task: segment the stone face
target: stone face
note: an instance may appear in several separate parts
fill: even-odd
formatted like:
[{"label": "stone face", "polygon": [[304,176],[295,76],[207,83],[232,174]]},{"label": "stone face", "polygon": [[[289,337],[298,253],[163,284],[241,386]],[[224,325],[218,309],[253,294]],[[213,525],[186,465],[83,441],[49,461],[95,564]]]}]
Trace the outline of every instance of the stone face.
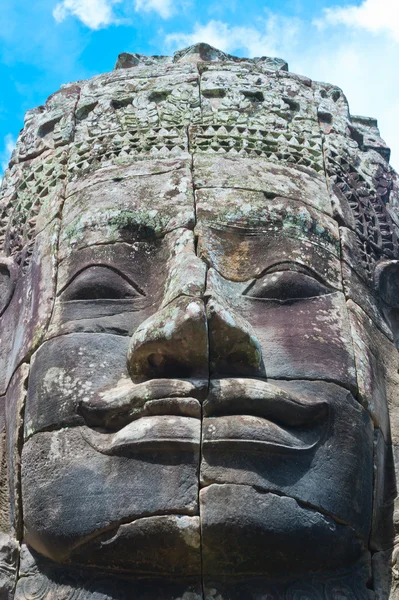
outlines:
[{"label": "stone face", "polygon": [[398,417],[399,273],[399,183],[374,119],[350,115],[347,99],[339,88],[290,73],[284,60],[275,58],[237,58],[200,42],[169,57],[121,53],[114,71],[64,87],[39,108],[29,112],[0,191],[0,532],[0,597],[9,600],[287,600],[396,599],[399,519],[397,480],[399,469]]}]

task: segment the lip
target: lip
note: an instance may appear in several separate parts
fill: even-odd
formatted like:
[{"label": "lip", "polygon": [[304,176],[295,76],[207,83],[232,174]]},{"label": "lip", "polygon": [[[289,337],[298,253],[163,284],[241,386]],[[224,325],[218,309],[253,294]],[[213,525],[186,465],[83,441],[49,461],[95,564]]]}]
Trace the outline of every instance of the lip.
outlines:
[{"label": "lip", "polygon": [[78,411],[83,417],[88,426],[106,428],[113,431],[121,429],[132,421],[151,415],[177,415],[201,418],[201,406],[199,401],[206,397],[208,389],[208,380],[156,379],[135,385],[130,379],[122,379],[110,388],[98,392],[94,397],[81,401]]},{"label": "lip", "polygon": [[203,424],[202,444],[205,451],[226,451],[226,450],[285,454],[310,451],[318,445],[323,437],[328,425],[329,418],[328,403],[319,400],[298,398],[265,381],[239,378],[210,381],[209,395],[203,406],[204,419]]},{"label": "lip", "polygon": [[[203,420],[201,425],[201,405],[199,400],[204,394],[204,382],[181,380],[153,380],[138,385],[123,383],[112,390],[104,392],[81,410],[89,427],[82,428],[83,438],[98,452],[109,455],[130,455],[141,452],[171,450],[199,452],[202,436],[202,445],[205,451],[224,451],[228,449],[237,452],[289,453],[309,451],[316,447],[324,435],[329,419],[328,403],[311,398],[299,398],[266,381],[246,378],[226,378],[210,380],[208,397],[203,402]],[[162,393],[172,393],[172,397],[162,397]],[[187,396],[194,391],[197,398]]]},{"label": "lip", "polygon": [[82,427],[82,436],[94,449],[103,454],[110,455],[129,455],[143,452],[171,450],[190,451],[199,451],[201,434],[201,422],[198,418],[170,415],[157,415],[153,416],[146,416],[131,422],[117,432],[111,433]]}]

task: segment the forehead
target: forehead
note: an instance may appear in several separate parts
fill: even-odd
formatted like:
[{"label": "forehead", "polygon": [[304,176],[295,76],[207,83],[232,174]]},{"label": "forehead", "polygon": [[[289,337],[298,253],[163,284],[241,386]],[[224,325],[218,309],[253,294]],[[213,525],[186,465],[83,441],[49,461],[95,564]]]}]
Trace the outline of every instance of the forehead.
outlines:
[{"label": "forehead", "polygon": [[331,216],[332,211],[325,180],[312,171],[279,165],[263,159],[199,156],[167,160],[147,160],[124,166],[117,166],[101,169],[67,186],[60,237],[60,260],[76,250],[93,245],[116,242],[134,242],[151,238],[161,238],[174,229],[181,228],[193,229],[199,238],[202,256],[226,272],[228,278],[241,280],[250,265],[253,275],[258,275],[271,260],[293,260],[313,267],[335,285],[338,279],[339,239],[338,226]]},{"label": "forehead", "polygon": [[161,236],[168,232],[180,227],[193,228],[195,219],[193,187],[189,159],[165,161],[144,161],[121,167],[117,166],[99,170],[76,182],[71,183],[67,186],[60,237],[60,256],[61,260],[73,250],[91,245],[123,241],[132,242],[144,238]]}]

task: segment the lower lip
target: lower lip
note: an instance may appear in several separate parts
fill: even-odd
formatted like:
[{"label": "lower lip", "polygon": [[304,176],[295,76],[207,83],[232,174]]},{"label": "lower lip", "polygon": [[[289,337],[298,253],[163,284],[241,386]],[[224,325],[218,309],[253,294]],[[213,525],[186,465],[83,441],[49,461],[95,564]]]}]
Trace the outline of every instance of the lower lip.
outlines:
[{"label": "lower lip", "polygon": [[311,451],[320,442],[322,431],[320,426],[296,429],[282,427],[263,418],[246,415],[234,415],[211,418],[205,418],[203,422],[202,444],[205,450],[225,451],[230,448],[235,451],[258,452],[294,453]]},{"label": "lower lip", "polygon": [[109,455],[118,455],[175,449],[182,451],[199,451],[201,435],[201,423],[199,419],[181,416],[157,415],[156,416],[144,417],[130,423],[115,433],[103,433],[97,430],[84,428],[82,434],[85,440],[99,452]]},{"label": "lower lip", "polygon": [[247,415],[235,415],[203,418],[202,424],[200,419],[186,416],[160,414],[151,416],[144,416],[128,424],[118,431],[113,433],[87,428],[82,428],[82,434],[87,443],[101,453],[109,455],[122,455],[156,451],[177,450],[181,451],[198,452],[201,442],[205,450],[218,451],[223,452],[230,449],[236,452],[294,453],[311,451],[320,441],[323,429],[320,425],[298,428],[289,428],[278,425],[262,417]]}]

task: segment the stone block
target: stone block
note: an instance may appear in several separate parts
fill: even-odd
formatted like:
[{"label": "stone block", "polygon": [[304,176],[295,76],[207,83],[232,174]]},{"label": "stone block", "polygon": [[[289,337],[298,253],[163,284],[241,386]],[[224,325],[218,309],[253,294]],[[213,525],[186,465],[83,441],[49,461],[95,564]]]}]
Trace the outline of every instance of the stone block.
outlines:
[{"label": "stone block", "polygon": [[299,578],[313,571],[336,570],[343,567],[350,567],[365,553],[365,547],[351,528],[336,522],[332,518],[298,502],[293,498],[260,491],[249,486],[225,484],[223,485],[212,485],[201,490],[200,494],[203,550],[203,572],[205,578],[230,575],[235,577],[262,576],[266,579],[274,579],[284,578],[289,571],[290,576]]},{"label": "stone block", "polygon": [[114,572],[107,569],[83,568],[74,567],[55,563],[46,559],[27,546],[23,544],[21,555],[20,574],[15,593],[15,600],[25,600],[32,597],[42,600],[73,600],[78,596],[80,600],[130,600],[134,598],[138,600],[202,600],[202,589],[200,577],[172,578],[174,577],[158,578],[138,577],[133,579],[126,573],[120,571]]},{"label": "stone block", "polygon": [[266,198],[262,192],[231,189],[201,189],[196,192],[197,221],[195,230],[199,238],[198,245],[199,256],[204,258],[227,279],[234,281],[243,281],[258,277],[275,265],[293,263],[303,265],[335,289],[342,289],[342,282],[338,228],[333,220],[303,203],[280,197]]},{"label": "stone block", "polygon": [[266,194],[267,198],[282,197],[302,202],[329,215],[333,214],[325,178],[317,175],[312,171],[308,172],[305,168],[295,168],[278,164],[261,159],[238,157],[240,158],[230,158],[198,155],[194,157],[194,183],[196,189],[209,188],[230,188],[262,192]]},{"label": "stone block", "polygon": [[43,344],[33,357],[32,361],[24,423],[25,438],[44,429],[82,424],[84,420],[77,411],[84,398],[89,399],[107,389],[117,389],[121,380],[128,380],[126,361],[129,338],[123,335],[97,334],[72,334],[58,337]]},{"label": "stone block", "polygon": [[19,544],[14,538],[4,533],[0,533],[0,596],[1,600],[14,600],[14,593],[17,575],[17,571],[19,562]]}]

